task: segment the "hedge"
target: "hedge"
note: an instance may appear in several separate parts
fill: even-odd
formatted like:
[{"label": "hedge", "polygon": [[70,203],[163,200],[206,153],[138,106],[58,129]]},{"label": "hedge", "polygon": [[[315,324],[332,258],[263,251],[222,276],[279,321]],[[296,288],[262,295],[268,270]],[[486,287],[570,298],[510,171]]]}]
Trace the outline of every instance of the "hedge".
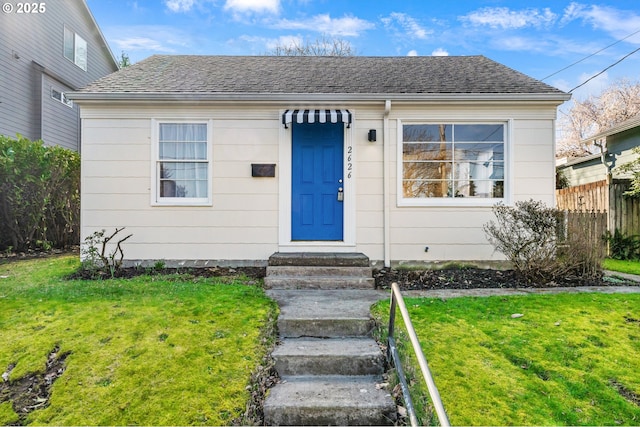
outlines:
[{"label": "hedge", "polygon": [[19,135],[15,139],[0,134],[0,250],[22,252],[33,250],[68,247],[79,243],[80,179],[80,157],[78,153],[58,146],[45,146],[42,140],[32,141]]}]

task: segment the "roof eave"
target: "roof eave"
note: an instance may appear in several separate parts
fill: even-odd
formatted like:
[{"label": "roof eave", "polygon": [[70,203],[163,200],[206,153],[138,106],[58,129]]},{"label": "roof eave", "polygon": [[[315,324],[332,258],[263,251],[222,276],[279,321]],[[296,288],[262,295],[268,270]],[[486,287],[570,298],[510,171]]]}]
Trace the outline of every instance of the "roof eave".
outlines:
[{"label": "roof eave", "polygon": [[570,99],[571,95],[564,93],[233,93],[216,93],[136,92],[72,92],[67,94],[68,98],[81,104],[85,101],[122,101],[143,102],[164,101],[183,102],[258,101],[283,102],[308,102],[383,101],[387,100],[396,101],[418,101],[422,102],[437,101],[525,101],[533,102],[542,101],[560,104]]},{"label": "roof eave", "polygon": [[601,154],[597,153],[595,154],[591,154],[586,156],[574,158],[562,158],[556,160],[556,168],[563,169],[568,167],[577,165],[591,161],[595,159],[599,159],[601,156]]},{"label": "roof eave", "polygon": [[583,140],[582,143],[589,144],[593,142],[609,136],[629,130],[640,126],[640,116],[639,116],[629,119],[611,127],[604,131]]}]

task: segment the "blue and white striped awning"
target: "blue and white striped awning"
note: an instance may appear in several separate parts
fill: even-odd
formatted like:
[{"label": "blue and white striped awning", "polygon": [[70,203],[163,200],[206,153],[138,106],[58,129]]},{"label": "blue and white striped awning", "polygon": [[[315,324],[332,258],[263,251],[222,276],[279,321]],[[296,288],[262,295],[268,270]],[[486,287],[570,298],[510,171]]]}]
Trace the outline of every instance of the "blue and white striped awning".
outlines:
[{"label": "blue and white striped awning", "polygon": [[282,116],[282,123],[286,129],[287,125],[293,122],[298,123],[346,123],[349,128],[352,122],[352,114],[349,110],[343,109],[298,109],[294,110],[286,110]]}]

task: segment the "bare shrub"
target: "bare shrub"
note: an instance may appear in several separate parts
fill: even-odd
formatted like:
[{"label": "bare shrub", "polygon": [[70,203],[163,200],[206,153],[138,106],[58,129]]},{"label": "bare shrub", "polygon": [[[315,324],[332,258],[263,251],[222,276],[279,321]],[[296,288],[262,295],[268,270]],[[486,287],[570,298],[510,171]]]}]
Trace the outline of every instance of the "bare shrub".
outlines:
[{"label": "bare shrub", "polygon": [[117,241],[114,248],[109,252],[107,248],[109,244],[124,228],[124,227],[114,231],[110,236],[105,236],[106,230],[97,231],[86,237],[84,243],[81,248],[81,254],[83,258],[82,267],[83,269],[91,272],[97,276],[109,274],[111,278],[115,277],[116,272],[120,270],[122,266],[124,255],[121,244],[132,236],[132,233]]},{"label": "bare shrub", "polygon": [[542,201],[516,201],[515,206],[495,205],[493,211],[497,220],[484,224],[484,229],[490,243],[512,263],[514,269],[527,281],[550,283],[567,276],[594,277],[600,273],[600,252],[594,249],[593,240],[589,233],[584,233],[577,227],[567,228],[560,211],[547,207]]}]

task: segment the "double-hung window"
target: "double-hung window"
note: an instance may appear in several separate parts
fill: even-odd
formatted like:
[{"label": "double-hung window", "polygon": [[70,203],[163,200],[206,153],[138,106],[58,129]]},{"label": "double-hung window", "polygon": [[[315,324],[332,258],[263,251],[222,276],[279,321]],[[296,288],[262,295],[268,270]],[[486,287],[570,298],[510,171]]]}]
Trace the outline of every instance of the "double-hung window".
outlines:
[{"label": "double-hung window", "polygon": [[401,160],[399,170],[402,185],[399,189],[399,204],[406,205],[468,204],[490,204],[505,198],[505,177],[506,123],[442,123],[404,124],[400,125],[401,147],[399,154]]},{"label": "double-hung window", "polygon": [[87,47],[87,42],[81,37],[65,26],[64,29],[64,44],[63,51],[64,57],[72,62],[85,71],[87,71],[88,56]]},{"label": "double-hung window", "polygon": [[208,122],[199,122],[177,123],[162,122],[157,124],[157,142],[155,172],[156,203],[163,204],[210,204],[211,184],[210,133]]}]

